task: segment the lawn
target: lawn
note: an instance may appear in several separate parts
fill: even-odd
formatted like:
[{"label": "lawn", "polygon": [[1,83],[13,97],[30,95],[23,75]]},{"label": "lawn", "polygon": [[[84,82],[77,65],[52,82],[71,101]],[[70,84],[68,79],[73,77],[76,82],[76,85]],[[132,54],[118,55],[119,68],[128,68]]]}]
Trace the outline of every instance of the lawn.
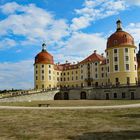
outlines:
[{"label": "lawn", "polygon": [[103,109],[93,110],[40,110],[16,110],[0,109],[0,140],[136,140],[140,140],[140,108],[132,108],[130,109],[111,109],[107,110]]},{"label": "lawn", "polygon": [[10,102],[12,103],[6,102],[0,102],[0,105],[9,106],[30,106],[34,107],[38,106],[38,104],[42,103],[46,103],[50,104],[51,107],[60,106],[60,107],[69,106],[101,106],[114,105],[118,105],[133,104],[140,103],[140,100],[59,100],[51,101],[47,100],[49,101],[39,101],[23,102]]}]

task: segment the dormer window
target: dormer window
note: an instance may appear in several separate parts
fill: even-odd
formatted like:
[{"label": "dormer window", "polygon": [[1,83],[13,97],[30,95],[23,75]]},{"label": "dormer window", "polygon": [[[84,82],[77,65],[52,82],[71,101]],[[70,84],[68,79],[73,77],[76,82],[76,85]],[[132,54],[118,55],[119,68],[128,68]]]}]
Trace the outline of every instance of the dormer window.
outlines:
[{"label": "dormer window", "polygon": [[95,62],[95,66],[97,66],[97,64],[99,63]]},{"label": "dormer window", "polygon": [[117,45],[117,40],[114,40],[114,45]]},{"label": "dormer window", "polygon": [[125,38],[128,36],[125,34],[122,36]]}]

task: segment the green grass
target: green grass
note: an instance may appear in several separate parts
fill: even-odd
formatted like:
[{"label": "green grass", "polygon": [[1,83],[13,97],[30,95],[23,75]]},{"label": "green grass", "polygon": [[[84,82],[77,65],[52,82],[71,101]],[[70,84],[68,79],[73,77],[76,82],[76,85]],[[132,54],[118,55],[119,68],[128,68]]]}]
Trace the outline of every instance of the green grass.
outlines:
[{"label": "green grass", "polygon": [[113,109],[107,110],[103,109],[97,110],[16,110],[0,109],[0,140],[136,140],[140,139],[140,108],[133,108],[129,109]]},{"label": "green grass", "polygon": [[51,107],[58,106],[62,107],[65,106],[100,106],[115,105],[122,105],[129,104],[140,103],[140,100],[58,100],[54,101],[40,101],[24,102],[10,102],[12,103],[4,102],[0,102],[0,105],[9,106],[29,106],[33,107],[38,106],[39,103],[49,103]]}]

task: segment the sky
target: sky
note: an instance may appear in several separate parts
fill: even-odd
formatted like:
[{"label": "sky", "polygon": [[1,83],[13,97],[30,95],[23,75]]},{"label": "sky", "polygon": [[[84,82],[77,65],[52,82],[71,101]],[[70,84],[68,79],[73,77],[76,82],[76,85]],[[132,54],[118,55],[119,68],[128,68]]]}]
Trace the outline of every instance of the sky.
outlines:
[{"label": "sky", "polygon": [[63,64],[66,60],[72,63],[75,62],[80,61],[91,54],[96,50],[98,54],[105,53],[107,39],[112,33],[116,31],[116,22],[119,18],[122,22],[123,26],[123,30],[127,31],[134,37],[137,48],[140,41],[140,0],[0,0],[0,90],[7,89],[30,89],[34,88],[34,73],[33,69],[34,59],[37,54],[41,51],[41,46],[44,41],[47,46],[47,51],[54,56],[55,63],[59,62]]}]

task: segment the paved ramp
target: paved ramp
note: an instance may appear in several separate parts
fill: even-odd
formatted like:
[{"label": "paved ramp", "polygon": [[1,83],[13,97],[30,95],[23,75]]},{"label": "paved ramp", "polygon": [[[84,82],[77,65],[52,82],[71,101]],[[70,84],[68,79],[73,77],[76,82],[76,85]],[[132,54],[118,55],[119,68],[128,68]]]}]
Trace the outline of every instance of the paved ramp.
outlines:
[{"label": "paved ramp", "polygon": [[59,90],[52,90],[54,91],[49,91],[38,93],[23,95],[19,96],[11,97],[0,99],[0,102],[19,102],[28,101],[32,101],[41,100],[39,101],[48,100],[54,100],[54,98],[55,94],[59,92]]},{"label": "paved ramp", "polygon": [[46,110],[65,110],[63,109],[68,110],[72,110],[87,109],[112,109],[127,108],[140,108],[140,104],[130,104],[128,105],[121,105],[107,106],[86,106],[76,107],[78,106],[70,107],[26,107],[12,106],[0,106],[0,109],[12,109],[16,110],[14,109],[18,110],[16,109],[22,110],[20,109],[35,110],[43,110],[41,109]]}]

